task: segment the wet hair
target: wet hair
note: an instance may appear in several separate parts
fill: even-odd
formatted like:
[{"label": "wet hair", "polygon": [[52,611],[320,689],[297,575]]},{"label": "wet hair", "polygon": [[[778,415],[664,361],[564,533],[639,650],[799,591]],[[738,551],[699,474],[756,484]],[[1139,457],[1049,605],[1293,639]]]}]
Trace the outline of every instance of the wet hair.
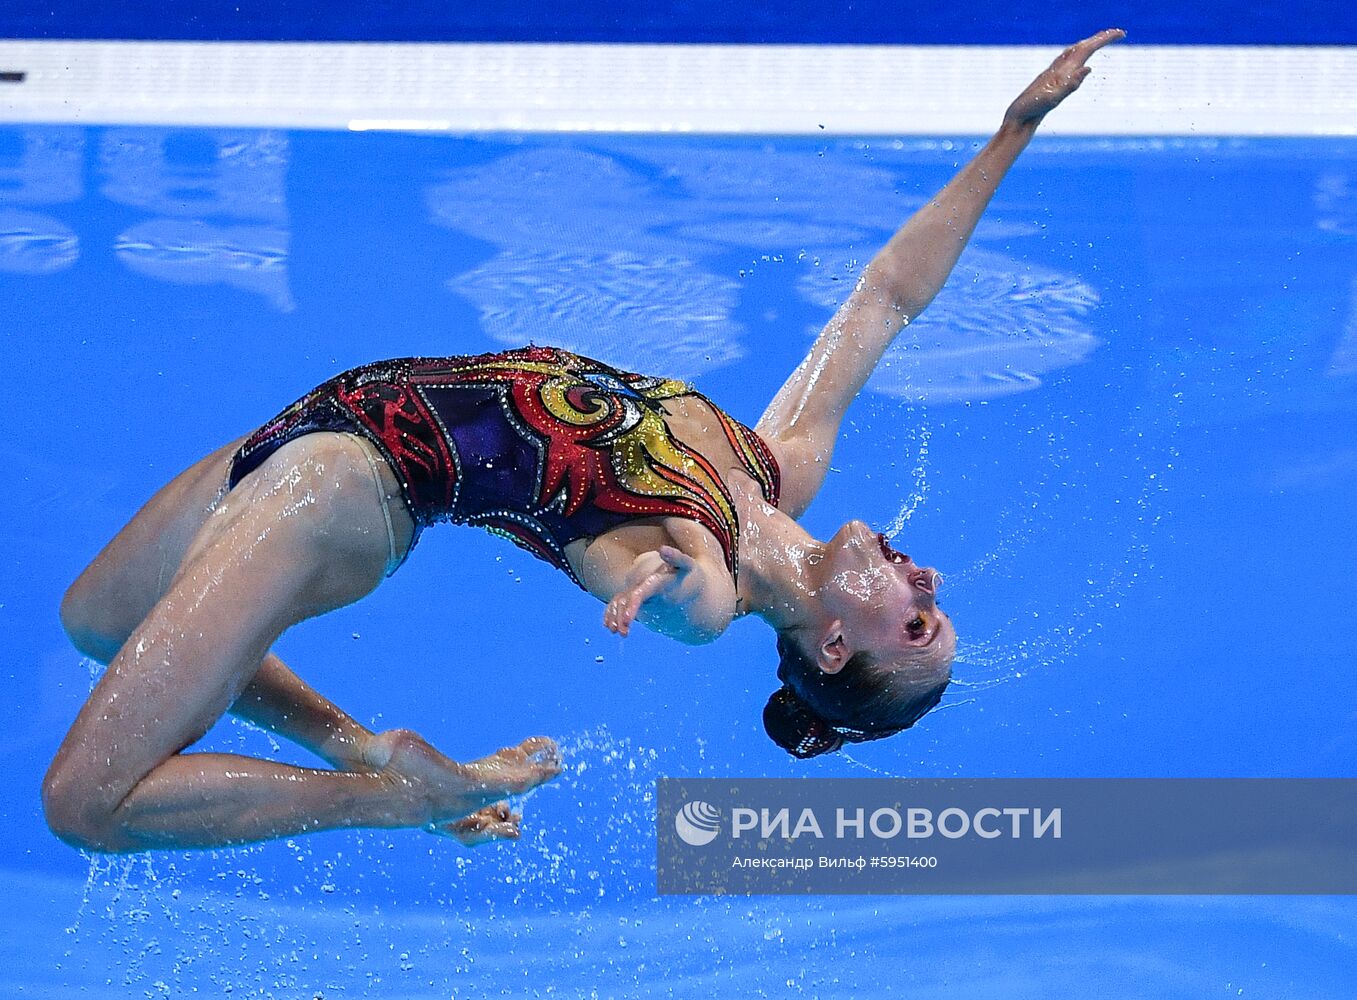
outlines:
[{"label": "wet hair", "polygon": [[774,742],[800,760],[839,750],[845,742],[864,742],[884,738],[909,728],[939,703],[951,675],[921,694],[903,691],[895,680],[902,675],[880,667],[878,659],[863,650],[851,656],[837,673],[825,673],[788,634],[779,633],[777,644],[780,661],[777,674],[783,685],[771,696],[762,713],[765,730]]}]

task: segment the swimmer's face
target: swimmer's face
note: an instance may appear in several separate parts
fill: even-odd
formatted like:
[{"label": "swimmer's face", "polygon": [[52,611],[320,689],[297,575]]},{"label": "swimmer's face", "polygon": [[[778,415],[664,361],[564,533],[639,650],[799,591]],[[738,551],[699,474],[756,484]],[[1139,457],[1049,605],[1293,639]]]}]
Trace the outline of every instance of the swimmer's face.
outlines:
[{"label": "swimmer's face", "polygon": [[921,685],[934,684],[944,677],[956,650],[956,634],[950,619],[937,605],[937,594],[943,579],[933,568],[915,564],[910,557],[893,549],[882,535],[874,532],[863,521],[852,521],[844,525],[827,543],[818,595],[827,618],[838,621],[847,652],[867,651],[886,663],[898,664],[918,674]]}]

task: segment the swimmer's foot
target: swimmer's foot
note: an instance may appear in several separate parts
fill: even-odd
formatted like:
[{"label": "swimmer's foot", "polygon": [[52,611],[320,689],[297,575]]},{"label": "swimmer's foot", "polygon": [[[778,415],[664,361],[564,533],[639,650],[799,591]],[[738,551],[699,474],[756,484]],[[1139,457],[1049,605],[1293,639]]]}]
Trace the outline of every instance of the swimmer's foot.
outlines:
[{"label": "swimmer's foot", "polygon": [[508,795],[521,794],[557,776],[561,770],[559,749],[552,739],[538,736],[466,764],[452,761],[411,730],[396,729],[377,734],[366,743],[362,754],[367,765],[389,779],[393,788],[406,794],[412,811],[408,826],[435,826],[472,817],[489,804]]},{"label": "swimmer's foot", "polygon": [[428,830],[436,835],[449,837],[458,841],[465,846],[472,847],[498,840],[517,840],[520,836],[521,813],[512,812],[507,802],[499,802],[485,807],[470,815],[452,822],[431,825]]}]

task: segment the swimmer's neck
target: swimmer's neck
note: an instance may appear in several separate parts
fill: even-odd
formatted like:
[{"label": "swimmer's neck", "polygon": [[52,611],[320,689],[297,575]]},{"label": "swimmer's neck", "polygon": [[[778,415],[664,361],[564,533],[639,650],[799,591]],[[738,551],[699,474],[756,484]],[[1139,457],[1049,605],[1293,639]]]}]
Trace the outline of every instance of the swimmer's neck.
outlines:
[{"label": "swimmer's neck", "polygon": [[758,616],[779,631],[804,625],[808,619],[808,603],[821,584],[819,566],[824,558],[826,545],[809,534],[797,521],[763,501],[762,497],[736,497],[741,507],[740,566],[738,592],[740,612]]}]

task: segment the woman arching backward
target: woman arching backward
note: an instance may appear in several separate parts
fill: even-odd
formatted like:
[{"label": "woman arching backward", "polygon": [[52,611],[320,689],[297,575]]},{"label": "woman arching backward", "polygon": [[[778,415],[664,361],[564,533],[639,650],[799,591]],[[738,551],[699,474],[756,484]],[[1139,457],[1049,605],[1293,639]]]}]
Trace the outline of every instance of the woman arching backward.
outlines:
[{"label": "woman arching backward", "polygon": [[[61,607],[62,621],[77,648],[108,666],[68,733],[42,784],[47,822],[68,843],[94,851],[213,847],[341,827],[417,827],[470,844],[518,837],[520,817],[502,800],[551,780],[561,769],[556,744],[542,735],[471,762],[452,761],[408,729],[373,733],[302,681],[270,651],[288,627],[361,599],[404,561],[425,526],[447,520],[490,528],[547,560],[605,604],[604,624],[624,636],[636,620],[686,643],[710,643],[739,615],[756,614],[777,631],[779,685],[763,712],[768,735],[799,758],[908,729],[937,702],[949,680],[956,632],[938,605],[939,574],[898,551],[860,521],[849,521],[828,541],[815,540],[797,522],[821,486],[844,414],[903,325],[921,312],[940,290],[996,188],[1046,115],[1082,83],[1090,55],[1124,34],[1110,29],[1069,47],[1011,104],[995,137],[882,248],[753,429],[737,422],[687,383],[629,372],[555,348],[533,347],[487,355],[393,359],[342,373],[304,396],[259,430],[206,456],[151,498],[70,587]],[[312,750],[328,768],[308,768],[189,748],[227,711]]]}]

